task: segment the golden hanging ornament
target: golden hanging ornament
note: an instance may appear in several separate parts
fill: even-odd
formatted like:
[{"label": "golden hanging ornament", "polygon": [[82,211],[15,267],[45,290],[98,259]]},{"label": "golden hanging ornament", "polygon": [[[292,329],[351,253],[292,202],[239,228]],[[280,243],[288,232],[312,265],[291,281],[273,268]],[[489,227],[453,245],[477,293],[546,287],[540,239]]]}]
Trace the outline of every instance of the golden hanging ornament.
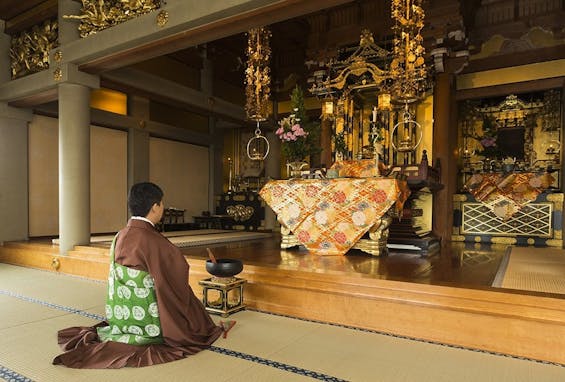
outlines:
[{"label": "golden hanging ornament", "polygon": [[392,0],[391,7],[391,15],[395,24],[393,27],[394,35],[393,59],[390,65],[390,76],[392,80],[391,90],[393,99],[398,102],[409,103],[416,101],[420,99],[428,86],[428,72],[424,58],[425,50],[423,46],[423,39],[421,32],[424,25],[424,11],[422,7],[422,0]]},{"label": "golden hanging ornament", "polygon": [[247,65],[245,73],[246,95],[246,104],[245,108],[248,119],[256,121],[262,121],[266,120],[270,112],[270,87],[271,81],[269,63],[271,55],[270,41],[271,33],[267,28],[263,27],[253,28],[248,32]]}]

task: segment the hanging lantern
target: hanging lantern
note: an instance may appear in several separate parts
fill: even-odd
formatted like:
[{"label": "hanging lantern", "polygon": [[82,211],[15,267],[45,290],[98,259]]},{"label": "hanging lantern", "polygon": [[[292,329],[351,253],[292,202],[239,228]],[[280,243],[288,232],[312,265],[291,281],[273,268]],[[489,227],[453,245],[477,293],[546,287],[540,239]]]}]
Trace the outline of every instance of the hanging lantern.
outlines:
[{"label": "hanging lantern", "polygon": [[403,119],[394,125],[391,134],[392,137],[391,144],[394,150],[403,153],[409,153],[414,151],[421,143],[423,136],[423,132],[421,126],[414,118],[408,109],[407,103],[403,115]]},{"label": "hanging lantern", "polygon": [[247,146],[247,155],[249,159],[258,161],[263,160],[267,157],[270,149],[270,145],[266,137],[262,135],[259,125],[259,121],[257,121],[257,127],[254,133],[255,135],[248,141]]},{"label": "hanging lantern", "polygon": [[324,120],[332,120],[335,118],[334,113],[334,104],[332,99],[327,99],[323,101],[322,102],[322,112],[321,119]]},{"label": "hanging lantern", "polygon": [[379,93],[377,97],[378,109],[383,110],[390,110],[391,106],[391,94],[386,92],[382,92],[384,93]]}]

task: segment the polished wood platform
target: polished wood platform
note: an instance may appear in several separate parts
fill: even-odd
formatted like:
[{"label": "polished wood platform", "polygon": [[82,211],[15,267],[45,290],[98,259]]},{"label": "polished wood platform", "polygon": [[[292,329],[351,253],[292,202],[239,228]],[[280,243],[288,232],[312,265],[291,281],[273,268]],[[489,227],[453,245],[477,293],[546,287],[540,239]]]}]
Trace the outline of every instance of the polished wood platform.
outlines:
[{"label": "polished wood platform", "polygon": [[[244,292],[245,304],[251,308],[275,313],[357,327],[460,346],[565,364],[565,351],[562,340],[565,336],[565,296],[544,294],[537,292],[521,292],[490,287],[506,248],[496,247],[465,246],[460,243],[446,245],[438,255],[425,257],[405,252],[391,252],[389,256],[376,258],[355,250],[344,256],[314,256],[302,249],[280,250],[278,238],[209,246],[217,258],[227,257],[243,259],[244,271],[238,276],[247,280]],[[58,247],[45,242],[19,242],[0,245],[0,262],[51,270],[58,266],[57,272],[72,274],[102,280],[106,278],[108,266],[108,246],[99,244],[78,247],[67,256],[59,256]],[[201,296],[202,290],[199,281],[209,277],[205,269],[206,247],[193,247],[183,249],[191,268],[189,281],[196,294]]]}]

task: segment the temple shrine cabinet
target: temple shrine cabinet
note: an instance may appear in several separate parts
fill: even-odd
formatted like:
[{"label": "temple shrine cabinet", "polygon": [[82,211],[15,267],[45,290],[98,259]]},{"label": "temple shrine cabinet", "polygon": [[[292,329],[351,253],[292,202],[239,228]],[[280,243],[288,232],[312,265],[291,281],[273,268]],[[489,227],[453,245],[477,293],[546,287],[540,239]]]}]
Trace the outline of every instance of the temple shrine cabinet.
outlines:
[{"label": "temple shrine cabinet", "polygon": [[499,244],[533,245],[562,247],[563,202],[562,177],[562,92],[560,88],[525,94],[513,94],[502,97],[464,101],[459,106],[459,161],[460,173],[458,181],[459,193],[454,195],[454,224],[452,240]]}]

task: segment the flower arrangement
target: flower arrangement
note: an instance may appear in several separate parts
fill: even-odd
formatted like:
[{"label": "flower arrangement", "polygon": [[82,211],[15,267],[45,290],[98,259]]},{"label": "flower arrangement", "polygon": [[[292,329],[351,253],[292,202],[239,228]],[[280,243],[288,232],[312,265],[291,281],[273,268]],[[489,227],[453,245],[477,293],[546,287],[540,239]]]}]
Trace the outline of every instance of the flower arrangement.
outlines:
[{"label": "flower arrangement", "polygon": [[279,123],[279,128],[274,132],[282,142],[282,148],[286,158],[290,161],[299,161],[304,159],[309,153],[306,140],[308,133],[304,130],[300,124],[300,119],[296,117],[296,113],[291,115],[282,119]]},{"label": "flower arrangement", "polygon": [[503,164],[508,165],[514,165],[516,161],[516,159],[511,157],[507,157],[503,159]]},{"label": "flower arrangement", "polygon": [[293,113],[279,121],[279,126],[275,133],[282,142],[282,151],[287,161],[290,162],[304,161],[307,157],[320,152],[317,124],[310,122],[306,113],[304,105],[304,97],[302,89],[298,86],[292,91],[291,98],[291,105]]}]

